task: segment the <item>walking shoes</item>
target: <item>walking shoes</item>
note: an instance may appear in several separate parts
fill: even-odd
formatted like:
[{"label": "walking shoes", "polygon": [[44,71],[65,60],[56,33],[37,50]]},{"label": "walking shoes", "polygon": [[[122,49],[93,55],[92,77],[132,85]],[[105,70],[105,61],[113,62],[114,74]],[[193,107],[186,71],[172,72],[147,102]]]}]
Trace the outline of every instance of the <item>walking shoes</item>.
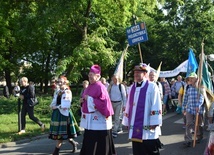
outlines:
[{"label": "walking shoes", "polygon": [[18,132],[18,135],[24,134],[25,132],[25,130],[22,130]]},{"label": "walking shoes", "polygon": [[77,150],[77,145],[78,145],[80,144],[72,139],[69,139],[69,142],[73,147],[72,153],[75,153]]}]

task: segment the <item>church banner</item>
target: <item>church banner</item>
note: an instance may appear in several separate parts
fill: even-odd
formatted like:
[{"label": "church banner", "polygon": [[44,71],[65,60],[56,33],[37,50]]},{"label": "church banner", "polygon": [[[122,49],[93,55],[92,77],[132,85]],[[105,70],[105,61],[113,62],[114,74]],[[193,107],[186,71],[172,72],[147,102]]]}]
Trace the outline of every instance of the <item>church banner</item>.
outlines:
[{"label": "church banner", "polygon": [[[178,66],[178,67],[173,70],[167,71],[160,71],[159,77],[163,77],[167,78],[170,77],[174,77],[178,75],[178,74],[182,72],[186,73],[187,72],[188,60],[185,61]],[[150,70],[157,72],[157,70],[153,69],[155,68],[150,67]]]}]

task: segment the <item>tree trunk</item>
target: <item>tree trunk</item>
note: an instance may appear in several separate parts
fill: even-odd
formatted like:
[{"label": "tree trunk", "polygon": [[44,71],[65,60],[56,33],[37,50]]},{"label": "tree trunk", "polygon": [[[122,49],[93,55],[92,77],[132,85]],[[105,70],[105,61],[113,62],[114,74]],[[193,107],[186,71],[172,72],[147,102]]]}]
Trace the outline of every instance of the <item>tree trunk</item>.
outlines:
[{"label": "tree trunk", "polygon": [[11,79],[11,75],[10,77],[11,72],[7,67],[5,70],[5,75],[6,83],[7,87],[8,85],[9,93],[12,94],[12,90]]}]

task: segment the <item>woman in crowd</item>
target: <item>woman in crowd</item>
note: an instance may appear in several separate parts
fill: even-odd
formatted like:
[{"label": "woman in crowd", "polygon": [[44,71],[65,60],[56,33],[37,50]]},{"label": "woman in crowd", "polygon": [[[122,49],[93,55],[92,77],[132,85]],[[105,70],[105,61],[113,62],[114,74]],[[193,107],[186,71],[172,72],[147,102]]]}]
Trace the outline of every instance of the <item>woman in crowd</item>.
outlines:
[{"label": "woman in crowd", "polygon": [[77,137],[78,131],[79,130],[76,125],[75,123],[76,123],[72,113],[70,110],[71,103],[72,99],[72,93],[68,85],[68,81],[66,77],[64,76],[60,76],[57,82],[58,82],[59,89],[55,94],[52,102],[50,106],[53,110],[51,119],[50,128],[49,138],[57,141],[56,144],[55,151],[54,149],[53,155],[59,155],[59,151],[63,141],[68,139],[70,143],[71,143],[73,147],[73,151],[71,152],[75,152],[77,149],[77,144],[79,144],[72,139],[73,138]]}]

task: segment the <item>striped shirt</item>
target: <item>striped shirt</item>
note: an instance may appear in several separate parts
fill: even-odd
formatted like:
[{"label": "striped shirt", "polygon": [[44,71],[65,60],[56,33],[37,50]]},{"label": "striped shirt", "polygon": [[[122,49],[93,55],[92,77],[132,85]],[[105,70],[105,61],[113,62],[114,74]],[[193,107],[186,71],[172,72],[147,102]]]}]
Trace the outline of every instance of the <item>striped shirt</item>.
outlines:
[{"label": "striped shirt", "polygon": [[193,115],[196,115],[196,108],[199,108],[200,106],[199,113],[202,114],[203,114],[204,110],[204,105],[203,107],[204,100],[204,96],[200,93],[198,92],[199,90],[191,85],[189,85],[189,87],[185,94],[184,93],[184,98],[182,106],[182,110],[187,112]]},{"label": "striped shirt", "polygon": [[161,83],[163,87],[163,95],[169,95],[171,98],[171,91],[170,86],[168,82],[161,82]]}]

